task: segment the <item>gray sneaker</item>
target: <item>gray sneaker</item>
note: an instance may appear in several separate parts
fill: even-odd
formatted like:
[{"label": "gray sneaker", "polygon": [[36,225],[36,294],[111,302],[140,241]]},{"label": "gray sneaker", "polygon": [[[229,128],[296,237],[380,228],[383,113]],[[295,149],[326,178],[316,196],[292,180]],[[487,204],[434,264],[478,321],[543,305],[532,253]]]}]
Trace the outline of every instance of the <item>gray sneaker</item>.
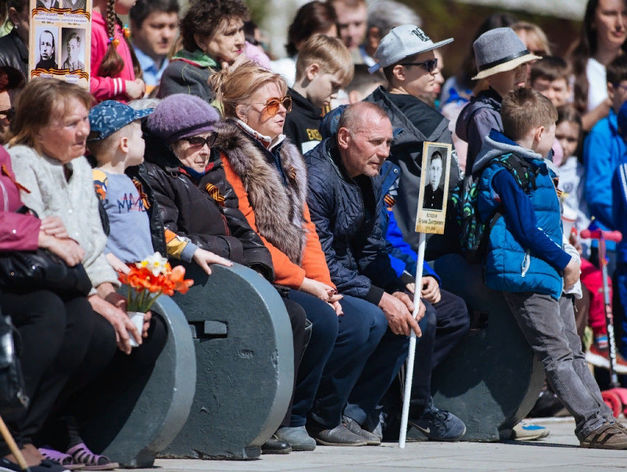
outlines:
[{"label": "gray sneaker", "polygon": [[367,441],[367,445],[377,446],[381,444],[381,438],[375,434],[364,429],[363,429],[359,423],[353,419],[347,416],[342,416],[342,423],[348,430],[357,435],[361,437]]},{"label": "gray sneaker", "polygon": [[344,424],[340,424],[332,429],[327,429],[319,431],[318,433],[314,435],[316,442],[323,445],[332,446],[363,446],[367,445],[367,441],[363,438],[347,429]]},{"label": "gray sneaker", "polygon": [[277,438],[286,442],[290,445],[293,451],[313,451],[316,446],[316,442],[307,432],[305,425],[300,427],[280,427],[275,434]]}]

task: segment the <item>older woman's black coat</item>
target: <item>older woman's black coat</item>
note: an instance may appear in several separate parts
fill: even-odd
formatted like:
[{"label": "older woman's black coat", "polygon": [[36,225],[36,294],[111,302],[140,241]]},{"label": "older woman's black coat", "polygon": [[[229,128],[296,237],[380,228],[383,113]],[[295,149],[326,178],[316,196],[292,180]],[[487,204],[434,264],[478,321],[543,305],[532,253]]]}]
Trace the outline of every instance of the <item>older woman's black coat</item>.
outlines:
[{"label": "older woman's black coat", "polygon": [[197,182],[180,167],[180,162],[166,146],[155,145],[155,141],[147,141],[148,147],[146,168],[149,183],[154,191],[158,202],[165,227],[180,236],[188,238],[193,244],[256,270],[269,280],[273,281],[274,273],[270,254],[259,237],[248,224],[243,214],[239,211],[237,197],[226,179],[219,156],[212,154],[209,171]]}]

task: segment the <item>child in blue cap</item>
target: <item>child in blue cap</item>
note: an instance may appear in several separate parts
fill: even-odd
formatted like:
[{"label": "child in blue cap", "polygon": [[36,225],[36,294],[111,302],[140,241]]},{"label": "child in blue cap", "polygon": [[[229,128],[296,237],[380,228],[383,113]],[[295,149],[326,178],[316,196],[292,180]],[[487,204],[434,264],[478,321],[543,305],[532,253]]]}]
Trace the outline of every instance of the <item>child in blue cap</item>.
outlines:
[{"label": "child in blue cap", "polygon": [[140,120],[152,113],[152,109],[136,110],[125,104],[108,99],[92,108],[89,114],[91,130],[87,145],[97,163],[97,167],[93,170],[94,185],[98,196],[106,213],[105,229],[109,229],[108,239],[105,251],[110,262],[117,271],[126,271],[125,263],[139,262],[154,253],[148,210],[150,206],[146,194],[141,185],[136,185],[133,179],[125,173],[129,167],[137,166],[143,162],[145,145],[142,133]]}]

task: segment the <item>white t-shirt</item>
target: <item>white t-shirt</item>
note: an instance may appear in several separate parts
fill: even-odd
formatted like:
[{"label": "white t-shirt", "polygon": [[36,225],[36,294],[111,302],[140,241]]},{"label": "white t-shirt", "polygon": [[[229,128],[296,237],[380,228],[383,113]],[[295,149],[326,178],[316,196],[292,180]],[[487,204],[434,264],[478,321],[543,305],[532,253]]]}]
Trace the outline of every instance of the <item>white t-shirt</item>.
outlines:
[{"label": "white t-shirt", "polygon": [[587,112],[595,108],[608,98],[607,87],[606,70],[605,66],[593,58],[589,58],[586,67],[586,74],[588,82],[589,82]]}]

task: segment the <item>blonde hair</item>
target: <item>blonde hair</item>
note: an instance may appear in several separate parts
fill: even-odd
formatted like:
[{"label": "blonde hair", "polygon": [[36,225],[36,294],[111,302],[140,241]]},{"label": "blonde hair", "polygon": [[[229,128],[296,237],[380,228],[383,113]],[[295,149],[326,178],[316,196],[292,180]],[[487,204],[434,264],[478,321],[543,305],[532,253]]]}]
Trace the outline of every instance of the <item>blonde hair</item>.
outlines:
[{"label": "blonde hair", "polygon": [[354,68],[350,52],[339,38],[316,34],[310,38],[304,43],[299,51],[296,64],[296,81],[300,80],[305,76],[307,68],[314,63],[318,64],[323,72],[331,74],[340,73],[343,88],[352,80],[354,73]]},{"label": "blonde hair", "polygon": [[[521,30],[531,37],[534,37],[541,46],[543,51],[542,56],[549,56],[552,54],[550,44],[547,37],[545,33],[538,25],[531,23],[523,21],[519,21],[515,23],[510,27],[518,34]],[[537,51],[529,51],[533,53],[537,53]]]},{"label": "blonde hair", "polygon": [[94,99],[90,93],[82,87],[59,80],[50,78],[35,78],[29,82],[20,94],[15,107],[16,113],[11,125],[12,135],[9,141],[9,146],[22,144],[40,150],[35,139],[40,130],[48,125],[55,114],[63,114],[66,104],[71,98],[75,98],[82,102],[89,111]]},{"label": "blonde hair", "polygon": [[284,96],[287,92],[287,85],[282,76],[262,67],[251,61],[247,60],[236,66],[219,72],[211,76],[209,80],[210,85],[216,96],[216,101],[222,111],[224,117],[237,118],[236,109],[238,105],[245,104],[255,92],[258,89],[268,83],[276,83]]},{"label": "blonde hair", "polygon": [[540,126],[549,127],[556,122],[558,116],[557,111],[551,101],[539,92],[530,88],[521,88],[511,92],[504,97],[502,101],[501,112],[504,134],[509,138],[515,141],[523,138],[532,128]]}]

